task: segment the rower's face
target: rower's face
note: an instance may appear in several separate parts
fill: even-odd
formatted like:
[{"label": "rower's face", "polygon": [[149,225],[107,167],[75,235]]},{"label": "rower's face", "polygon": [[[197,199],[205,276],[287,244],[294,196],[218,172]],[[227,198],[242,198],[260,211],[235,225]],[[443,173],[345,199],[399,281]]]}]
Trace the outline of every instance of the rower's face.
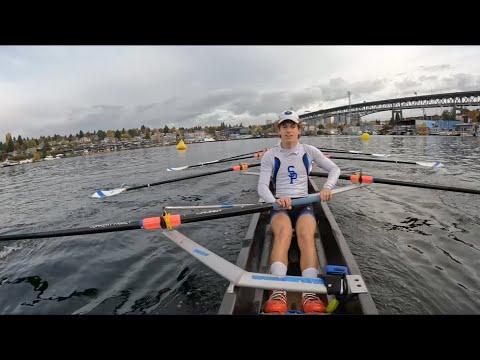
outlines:
[{"label": "rower's face", "polygon": [[300,134],[300,130],[298,124],[297,124],[292,121],[288,121],[288,120],[281,123],[279,129],[280,136],[282,140],[287,141],[294,141],[298,140]]}]

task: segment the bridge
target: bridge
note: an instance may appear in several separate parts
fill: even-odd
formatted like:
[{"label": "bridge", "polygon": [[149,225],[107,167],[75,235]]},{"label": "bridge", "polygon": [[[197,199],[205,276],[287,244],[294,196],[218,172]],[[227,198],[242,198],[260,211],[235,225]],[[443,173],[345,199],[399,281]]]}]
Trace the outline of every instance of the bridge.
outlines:
[{"label": "bridge", "polygon": [[300,116],[301,120],[311,124],[323,119],[334,116],[343,115],[346,120],[347,115],[357,114],[361,117],[373,113],[387,111],[392,111],[392,118],[394,118],[395,113],[399,113],[402,119],[402,110],[407,109],[419,109],[445,107],[459,108],[467,106],[480,106],[480,91],[468,91],[466,92],[461,92],[437,94],[426,95],[391,99],[347,105],[328,109],[324,109],[307,113]]}]

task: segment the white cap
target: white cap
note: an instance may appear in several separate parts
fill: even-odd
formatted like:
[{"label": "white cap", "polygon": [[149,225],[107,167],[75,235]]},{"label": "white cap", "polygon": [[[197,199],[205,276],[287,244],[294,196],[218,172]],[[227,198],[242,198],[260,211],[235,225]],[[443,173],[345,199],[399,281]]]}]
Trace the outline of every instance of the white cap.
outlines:
[{"label": "white cap", "polygon": [[288,120],[292,121],[298,125],[300,120],[299,117],[294,111],[290,110],[284,110],[280,115],[278,124],[280,124],[284,121]]}]

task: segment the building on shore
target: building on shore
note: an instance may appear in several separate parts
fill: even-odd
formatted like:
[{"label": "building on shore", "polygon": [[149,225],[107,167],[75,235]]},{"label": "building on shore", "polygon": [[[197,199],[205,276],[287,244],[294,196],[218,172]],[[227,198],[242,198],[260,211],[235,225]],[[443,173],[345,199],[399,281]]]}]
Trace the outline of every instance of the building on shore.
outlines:
[{"label": "building on shore", "polygon": [[344,128],[342,133],[346,135],[360,135],[362,134],[362,130],[360,126],[349,126]]},{"label": "building on shore", "polygon": [[250,135],[250,129],[245,127],[233,127],[229,128],[226,128],[217,132],[216,133],[217,139],[233,139],[231,140],[245,138]]},{"label": "building on shore", "polygon": [[163,146],[164,140],[164,133],[159,131],[158,131],[151,135],[151,139],[154,143],[158,144],[162,144]]},{"label": "building on shore", "polygon": [[165,133],[163,139],[163,145],[167,145],[176,144],[177,142],[177,134],[173,133]]},{"label": "building on shore", "polygon": [[476,133],[478,133],[478,123],[461,123],[455,125],[455,133],[460,135],[463,136],[476,136]]}]

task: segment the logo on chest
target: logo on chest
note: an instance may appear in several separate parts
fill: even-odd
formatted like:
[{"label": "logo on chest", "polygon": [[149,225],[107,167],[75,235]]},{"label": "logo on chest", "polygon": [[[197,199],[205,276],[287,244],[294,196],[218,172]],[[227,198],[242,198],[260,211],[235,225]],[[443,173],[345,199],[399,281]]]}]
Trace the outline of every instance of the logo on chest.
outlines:
[{"label": "logo on chest", "polygon": [[289,174],[288,176],[290,179],[290,184],[293,184],[293,180],[297,179],[298,178],[298,174],[297,173],[294,166],[289,166],[287,170]]}]

